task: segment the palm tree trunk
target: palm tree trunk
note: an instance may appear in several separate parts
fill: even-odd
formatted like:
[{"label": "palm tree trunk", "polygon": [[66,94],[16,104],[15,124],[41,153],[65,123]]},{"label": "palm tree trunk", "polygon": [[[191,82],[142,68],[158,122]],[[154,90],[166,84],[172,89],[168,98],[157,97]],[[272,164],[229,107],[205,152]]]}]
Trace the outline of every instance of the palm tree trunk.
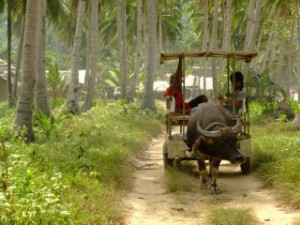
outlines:
[{"label": "palm tree trunk", "polygon": [[[297,61],[298,62],[297,65],[297,75],[298,73],[297,79],[298,77],[297,82],[297,87],[298,99],[298,103],[300,103],[300,19],[298,16],[297,20],[298,30],[297,29],[298,33],[298,42]],[[300,13],[300,11],[299,7],[297,7],[298,9],[298,13]],[[298,3],[297,6],[299,6],[299,3],[297,2]]]},{"label": "palm tree trunk", "polygon": [[226,0],[225,14],[224,25],[222,46],[222,50],[229,50],[231,37],[231,25],[232,27],[231,20],[231,13],[232,1],[230,0]]},{"label": "palm tree trunk", "polygon": [[[277,64],[274,64],[276,60],[276,56],[277,48],[276,50],[277,43],[281,42],[279,37],[274,35],[273,37],[274,41],[272,41],[271,45],[271,49],[270,56],[267,68],[269,68],[270,72],[270,74],[275,74],[276,66],[273,66]],[[271,76],[270,77],[271,79]]]},{"label": "palm tree trunk", "polygon": [[133,101],[134,99],[135,93],[135,89],[138,83],[140,76],[141,63],[142,51],[142,46],[143,20],[143,0],[138,0],[137,13],[137,24],[136,43],[136,57],[134,74],[132,78],[128,93],[127,94],[127,98],[129,101]]},{"label": "palm tree trunk", "polygon": [[[202,46],[202,50],[205,51],[207,50],[208,46],[207,47],[208,41],[208,23],[209,5],[209,0],[204,0],[204,25],[203,29]],[[207,94],[206,80],[207,80],[208,69],[207,58],[205,58],[204,63],[204,71],[205,71],[203,75],[203,86],[204,94]],[[200,90],[201,80],[199,76],[198,83],[199,91],[198,95],[200,94]]]},{"label": "palm tree trunk", "polygon": [[32,126],[32,120],[33,106],[34,96],[35,76],[37,72],[37,68],[38,30],[40,7],[40,1],[31,0],[27,0],[26,7],[26,16],[25,20],[26,22],[25,26],[24,43],[23,71],[22,75],[20,91],[20,97],[18,101],[15,121],[14,122],[16,128],[19,129],[26,128],[25,138],[27,142],[32,142],[35,138]]},{"label": "palm tree trunk", "polygon": [[7,53],[7,67],[8,65],[7,71],[7,75],[8,93],[8,103],[9,107],[13,107],[14,103],[13,98],[12,88],[11,69],[11,46],[12,30],[12,26],[11,28],[12,22],[11,17],[12,7],[12,3],[13,2],[9,1],[7,3],[7,46],[8,44]]},{"label": "palm tree trunk", "polygon": [[16,68],[14,78],[13,91],[13,95],[14,103],[15,105],[17,101],[18,89],[18,82],[20,78],[20,72],[22,61],[23,45],[24,41],[25,23],[25,19],[22,15],[22,26],[21,24],[22,29],[21,36],[18,49],[18,54]]},{"label": "palm tree trunk", "polygon": [[[222,44],[222,50],[228,51],[230,47],[231,35],[232,20],[231,20],[232,2],[231,0],[227,0],[226,3],[224,13],[225,14],[224,19]],[[222,60],[220,64],[220,71],[224,71],[225,68],[227,64],[226,60]]]},{"label": "palm tree trunk", "polygon": [[66,106],[69,112],[76,114],[79,112],[78,98],[79,86],[78,76],[80,57],[80,47],[82,39],[84,13],[86,2],[85,0],[79,0],[78,14],[77,19],[75,35],[73,46],[72,57],[71,76],[70,76],[68,92]]},{"label": "palm tree trunk", "polygon": [[145,87],[145,91],[141,107],[143,109],[148,109],[152,111],[156,111],[156,109],[154,101],[154,97],[153,86],[155,70],[156,56],[156,42],[157,38],[156,33],[157,16],[155,15],[157,14],[156,7],[156,0],[150,0],[152,1],[148,1],[148,35],[147,33],[148,39],[147,64],[146,80]]},{"label": "palm tree trunk", "polygon": [[[257,44],[257,50],[259,53],[261,45],[263,36],[264,34],[264,30],[262,29],[261,28]],[[253,69],[257,74],[259,70],[258,71],[259,57],[256,57],[254,61]]]},{"label": "palm tree trunk", "polygon": [[49,117],[51,117],[51,112],[48,99],[48,95],[47,90],[48,92],[45,65],[45,58],[46,36],[46,0],[40,0],[41,2],[41,14],[39,30],[39,34],[38,55],[38,66],[37,64],[38,69],[35,86],[35,96],[36,102],[35,106],[37,112],[41,112],[45,115]]},{"label": "palm tree trunk", "polygon": [[121,98],[125,98],[126,97],[127,87],[127,54],[126,25],[126,1],[124,0],[119,0],[118,3],[118,31],[119,51],[120,72],[121,84]]},{"label": "palm tree trunk", "polygon": [[263,73],[265,72],[267,63],[270,57],[270,53],[272,52],[271,49],[273,39],[274,35],[273,32],[271,35],[270,33],[267,44],[267,48],[265,52],[262,65],[259,71],[261,72],[259,73]]},{"label": "palm tree trunk", "polygon": [[275,70],[272,77],[271,75],[271,80],[275,83],[281,86],[282,88],[282,85],[280,81],[280,76],[282,76],[284,69],[286,62],[285,64],[286,50],[285,52],[286,46],[286,42],[284,37],[281,37],[280,43],[281,42],[280,46],[281,50],[278,52],[282,52],[281,53],[277,59],[277,63],[276,72]]},{"label": "palm tree trunk", "polygon": [[99,34],[98,27],[98,5],[97,0],[92,0],[92,21],[91,19],[92,25],[92,33],[91,54],[91,65],[89,66],[91,69],[88,80],[87,93],[86,98],[81,111],[85,112],[91,109],[95,90],[95,86],[97,69],[97,65],[98,47],[98,32]]},{"label": "palm tree trunk", "polygon": [[288,49],[287,66],[286,83],[287,81],[286,88],[286,92],[289,98],[290,94],[290,77],[293,72],[293,58],[292,60],[293,50],[294,36],[296,17],[298,15],[294,14],[293,17],[291,24],[290,31],[290,41],[288,43]]},{"label": "palm tree trunk", "polygon": [[[210,50],[215,50],[217,47],[217,43],[218,17],[219,1],[215,1],[214,9],[213,24],[212,33],[211,37]],[[216,59],[212,58],[212,70],[213,88],[213,100],[215,101],[217,100],[218,92],[217,73],[217,64]]]},{"label": "palm tree trunk", "polygon": [[90,54],[91,56],[91,52],[92,34],[92,7],[91,5],[93,4],[88,4],[88,28],[87,35],[86,52],[86,68],[84,80],[84,90],[87,90],[88,88],[88,83],[90,71],[91,67],[90,69],[91,62],[90,64],[91,59]]},{"label": "palm tree trunk", "polygon": [[[251,12],[250,9],[251,11],[250,5],[252,4],[252,0],[250,2],[250,3],[247,14],[248,13],[253,15],[249,15],[251,18],[251,20],[247,22],[251,23],[250,24],[247,24],[246,46],[246,48],[245,50],[255,50],[255,42],[257,38],[257,33],[261,15],[262,1],[263,0],[257,0],[256,4],[255,11]],[[244,71],[244,81],[246,84],[248,75],[249,67],[249,63],[245,63],[244,66],[243,73]],[[248,25],[249,25],[249,29],[248,26]],[[254,14],[255,12],[255,16]]]},{"label": "palm tree trunk", "polygon": [[202,50],[205,51],[207,50],[208,36],[208,22],[209,6],[209,0],[204,0],[204,12],[203,12],[205,16],[204,17],[204,23],[202,39]]},{"label": "palm tree trunk", "polygon": [[246,51],[249,47],[250,43],[249,44],[252,30],[253,22],[254,11],[255,3],[256,0],[250,0],[249,5],[248,3],[247,14],[246,36],[245,45],[245,49]]},{"label": "palm tree trunk", "polygon": [[157,16],[157,39],[156,44],[157,42],[157,48],[156,53],[157,51],[156,69],[156,74],[159,75],[155,78],[160,80],[164,78],[163,70],[163,66],[160,63],[160,54],[163,50],[162,45],[162,17],[161,8],[157,9],[157,11],[158,15]]}]

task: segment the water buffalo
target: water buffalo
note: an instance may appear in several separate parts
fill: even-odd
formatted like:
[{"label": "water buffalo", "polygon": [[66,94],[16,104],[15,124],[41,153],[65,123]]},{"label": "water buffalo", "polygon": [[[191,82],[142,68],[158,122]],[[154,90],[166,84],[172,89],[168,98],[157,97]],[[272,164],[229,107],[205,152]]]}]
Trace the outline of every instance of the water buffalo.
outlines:
[{"label": "water buffalo", "polygon": [[[217,184],[216,182],[218,174],[218,169],[222,159],[230,161],[232,164],[244,162],[244,157],[239,150],[238,141],[238,134],[241,130],[242,126],[240,119],[234,116],[226,109],[222,105],[211,102],[200,104],[198,107],[192,110],[188,124],[187,131],[187,144],[191,150],[184,153],[189,157],[196,157],[201,175],[202,185],[207,186],[210,177],[210,194],[218,194]],[[210,168],[209,173],[207,172],[205,162],[206,158],[209,160]]]}]

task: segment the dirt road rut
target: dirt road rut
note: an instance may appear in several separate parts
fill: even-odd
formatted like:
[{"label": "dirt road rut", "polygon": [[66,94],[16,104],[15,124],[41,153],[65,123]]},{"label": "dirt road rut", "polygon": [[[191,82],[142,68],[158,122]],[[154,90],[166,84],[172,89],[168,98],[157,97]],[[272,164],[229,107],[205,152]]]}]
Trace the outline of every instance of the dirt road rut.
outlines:
[{"label": "dirt road rut", "polygon": [[259,221],[263,224],[272,225],[300,225],[300,211],[293,210],[276,200],[276,192],[267,188],[258,180],[252,175],[240,175],[240,167],[235,167],[224,165],[220,167],[220,175],[218,179],[218,184],[222,194],[214,196],[208,194],[208,190],[200,190],[200,180],[195,177],[195,182],[199,182],[199,190],[192,192],[176,192],[172,193],[167,190],[165,180],[166,175],[164,170],[162,156],[162,147],[164,140],[163,134],[153,138],[150,145],[140,153],[134,161],[134,166],[136,170],[134,173],[134,186],[132,191],[126,196],[125,201],[126,208],[125,210],[126,224],[131,225],[190,225],[207,224],[207,217],[209,210],[212,206],[231,207],[238,207],[236,206],[251,208]]}]

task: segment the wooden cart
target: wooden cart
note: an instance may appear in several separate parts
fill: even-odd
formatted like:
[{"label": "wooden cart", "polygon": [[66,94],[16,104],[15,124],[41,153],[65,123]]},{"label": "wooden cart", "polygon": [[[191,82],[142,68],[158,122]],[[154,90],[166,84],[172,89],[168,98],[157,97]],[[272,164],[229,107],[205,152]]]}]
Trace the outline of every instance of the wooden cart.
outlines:
[{"label": "wooden cart", "polygon": [[[179,164],[181,160],[196,160],[196,158],[190,158],[185,156],[184,152],[189,149],[186,143],[186,132],[189,115],[186,114],[184,108],[182,113],[176,113],[172,108],[172,102],[175,99],[169,97],[166,100],[167,111],[166,116],[166,131],[165,142],[163,146],[163,159],[165,168]],[[160,59],[161,64],[168,60],[182,60],[181,64],[177,64],[181,66],[182,84],[183,89],[182,93],[185,97],[185,60],[189,58],[201,58],[210,57],[223,58],[227,63],[227,86],[228,94],[230,90],[229,78],[230,74],[229,66],[232,59],[233,60],[232,65],[235,65],[235,60],[241,60],[248,63],[255,57],[257,56],[257,52],[235,51],[195,51],[193,52],[182,52],[162,53]],[[235,113],[241,118],[243,125],[242,131],[239,135],[239,140],[240,148],[246,159],[244,163],[240,165],[242,174],[248,174],[251,170],[251,157],[252,153],[251,146],[251,140],[249,114],[248,97],[245,97],[244,108],[243,112]],[[233,109],[234,113],[235,109]]]}]

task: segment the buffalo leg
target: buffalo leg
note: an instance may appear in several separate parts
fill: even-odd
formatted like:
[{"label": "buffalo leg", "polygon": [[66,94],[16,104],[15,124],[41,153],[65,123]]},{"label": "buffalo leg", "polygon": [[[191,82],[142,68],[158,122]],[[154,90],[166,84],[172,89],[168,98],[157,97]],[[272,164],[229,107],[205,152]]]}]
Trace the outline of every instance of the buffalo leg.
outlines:
[{"label": "buffalo leg", "polygon": [[187,151],[186,149],[185,154],[185,155],[190,158],[197,157],[197,151],[199,151],[200,145],[202,141],[203,140],[201,136],[195,141],[195,142],[192,147],[192,150],[191,151]]},{"label": "buffalo leg", "polygon": [[210,160],[210,173],[209,175],[211,179],[210,190],[210,194],[219,194],[219,191],[217,187],[217,183],[218,171],[221,160]]},{"label": "buffalo leg", "polygon": [[202,183],[201,181],[201,187],[203,188],[207,188],[208,178],[208,171],[206,169],[205,161],[202,159],[197,159],[197,161],[200,173]]}]

